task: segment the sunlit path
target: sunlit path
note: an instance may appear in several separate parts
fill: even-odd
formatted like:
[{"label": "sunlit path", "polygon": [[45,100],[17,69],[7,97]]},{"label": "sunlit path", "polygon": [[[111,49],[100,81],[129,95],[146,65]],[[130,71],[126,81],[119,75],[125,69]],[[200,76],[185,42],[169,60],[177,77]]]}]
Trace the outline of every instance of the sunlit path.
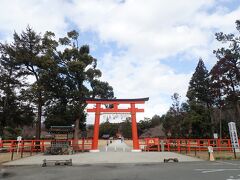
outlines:
[{"label": "sunlit path", "polygon": [[131,151],[131,147],[127,145],[124,141],[118,140],[114,140],[114,141],[107,146],[107,145],[104,147],[100,148],[100,151],[113,152],[117,151],[118,152],[127,152]]}]

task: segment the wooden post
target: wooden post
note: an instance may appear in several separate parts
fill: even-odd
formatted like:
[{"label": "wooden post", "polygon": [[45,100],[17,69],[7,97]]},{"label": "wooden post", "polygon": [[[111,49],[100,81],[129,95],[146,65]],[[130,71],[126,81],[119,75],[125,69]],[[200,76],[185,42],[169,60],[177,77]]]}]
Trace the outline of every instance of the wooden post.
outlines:
[{"label": "wooden post", "polygon": [[200,140],[198,138],[196,142],[197,142],[198,151],[200,151]]},{"label": "wooden post", "polygon": [[178,138],[177,143],[177,151],[180,152],[180,140]]},{"label": "wooden post", "polygon": [[190,146],[191,148],[191,143],[190,142],[192,141],[188,140],[188,151],[189,153],[191,151]]},{"label": "wooden post", "polygon": [[236,152],[235,147],[233,147],[234,157],[234,159],[238,158],[236,156]]},{"label": "wooden post", "polygon": [[170,147],[171,143],[171,140],[169,139],[167,139],[168,147],[168,151],[171,151],[171,145]]},{"label": "wooden post", "polygon": [[187,155],[187,140],[185,140],[185,149]]},{"label": "wooden post", "polygon": [[44,140],[41,140],[41,152],[44,152],[45,150],[44,144]]},{"label": "wooden post", "polygon": [[33,149],[34,145],[34,141],[32,139],[31,143],[30,152],[30,156],[32,156]]},{"label": "wooden post", "polygon": [[231,146],[232,148],[231,143],[230,139],[229,138],[228,141],[228,146],[230,152],[231,150]]},{"label": "wooden post", "polygon": [[23,157],[24,145],[24,140],[22,140],[21,145],[21,159]]},{"label": "wooden post", "polygon": [[82,138],[82,152],[84,152],[84,148],[85,138]]},{"label": "wooden post", "polygon": [[14,145],[14,140],[11,140],[10,150],[11,148],[10,153],[12,149],[13,149]]},{"label": "wooden post", "polygon": [[13,160],[14,152],[14,147],[11,147],[11,160]]}]

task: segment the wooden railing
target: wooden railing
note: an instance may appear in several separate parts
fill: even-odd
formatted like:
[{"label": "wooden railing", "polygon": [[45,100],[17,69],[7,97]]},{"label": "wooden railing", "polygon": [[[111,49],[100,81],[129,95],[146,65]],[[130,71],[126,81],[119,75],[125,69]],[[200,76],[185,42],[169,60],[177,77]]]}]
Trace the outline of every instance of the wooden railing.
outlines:
[{"label": "wooden railing", "polygon": [[[180,152],[185,151],[189,152],[194,150],[201,151],[208,151],[207,146],[211,146],[217,149],[217,151],[232,151],[231,140],[229,139],[161,139],[160,137],[159,142],[159,146],[154,149],[154,147],[153,146],[151,150],[159,151],[163,151]],[[18,142],[17,140],[1,140],[0,143],[0,150],[3,149],[9,152],[19,149],[24,152],[43,152],[47,149],[46,148],[51,146],[52,141],[57,141],[61,142],[61,140],[23,140]],[[82,139],[77,142],[74,142],[74,140],[68,140],[69,144],[69,145],[73,147],[75,151],[87,151],[91,149],[92,141],[92,139]],[[141,147],[145,147],[147,146],[146,142],[146,139],[139,139],[140,148]]]},{"label": "wooden railing", "polygon": [[[8,152],[16,151],[27,152],[45,152],[47,147],[50,147],[52,142],[62,142],[66,140],[23,140],[19,141],[15,140],[1,140],[0,143],[0,151],[1,149]],[[86,151],[91,149],[92,141],[92,139],[82,139],[77,142],[76,142],[73,140],[68,140],[68,144],[72,147],[73,147],[74,151]]]},{"label": "wooden railing", "polygon": [[[214,147],[217,151],[232,151],[232,149],[231,140],[229,139],[161,139],[160,137],[159,142],[159,144],[160,148],[156,146],[155,149],[152,147],[153,150],[158,151],[165,151],[178,152],[185,151],[189,152],[194,150],[201,151],[208,151],[208,148],[206,147],[210,146]],[[146,141],[145,139],[139,139],[139,142],[140,146],[145,146],[145,149],[147,149],[146,146],[147,146]]]}]

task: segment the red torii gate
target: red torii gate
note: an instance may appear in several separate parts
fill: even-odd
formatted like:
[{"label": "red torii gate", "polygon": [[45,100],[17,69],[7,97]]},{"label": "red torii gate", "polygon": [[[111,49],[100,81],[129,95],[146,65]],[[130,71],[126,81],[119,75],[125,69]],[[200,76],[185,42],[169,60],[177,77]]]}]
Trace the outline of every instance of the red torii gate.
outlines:
[{"label": "red torii gate", "polygon": [[[132,129],[133,148],[132,152],[137,152],[141,151],[139,147],[138,134],[137,130],[136,113],[139,112],[144,112],[144,109],[140,109],[135,106],[137,104],[144,104],[146,100],[147,102],[150,98],[139,98],[137,99],[86,99],[86,103],[89,104],[95,104],[95,108],[89,108],[88,107],[87,112],[94,112],[95,114],[94,130],[93,137],[92,148],[90,152],[99,152],[98,147],[99,129],[100,117],[101,113],[131,113]],[[131,108],[121,108],[117,107],[121,104],[129,104]],[[106,104],[108,105],[112,105],[112,107],[110,108],[105,108],[101,106]]]}]

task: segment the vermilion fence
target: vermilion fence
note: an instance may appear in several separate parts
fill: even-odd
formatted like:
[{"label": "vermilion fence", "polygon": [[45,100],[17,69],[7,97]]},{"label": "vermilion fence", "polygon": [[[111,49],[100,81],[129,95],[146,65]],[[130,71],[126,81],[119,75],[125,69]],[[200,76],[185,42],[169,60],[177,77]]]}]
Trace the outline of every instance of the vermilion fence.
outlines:
[{"label": "vermilion fence", "polygon": [[[231,140],[229,139],[159,139],[159,146],[146,144],[146,139],[140,139],[139,141],[140,145],[143,150],[147,150],[149,149],[155,151],[172,151],[179,152],[186,151],[184,152],[197,151],[208,151],[208,146],[211,146],[218,151],[232,151],[232,149]],[[148,146],[153,146],[149,148]]]},{"label": "vermilion fence", "polygon": [[[18,142],[17,140],[4,140],[0,141],[0,149],[2,149],[9,152],[16,151],[18,150],[22,152],[45,152],[48,147],[51,147],[51,145],[54,141],[54,143],[59,142],[67,142],[64,140],[22,140]],[[68,140],[68,144],[72,147],[73,147],[74,151],[86,151],[91,149],[92,141],[92,139],[82,139],[77,142],[73,140]]]},{"label": "vermilion fence", "polygon": [[[151,145],[147,143],[146,142],[146,138],[144,139],[139,139],[140,148],[146,151],[171,151],[180,152],[184,151],[188,152],[193,151],[208,151],[208,146],[211,146],[218,151],[232,151],[231,146],[231,140],[229,139],[158,139],[158,141],[159,145],[153,144],[155,145]],[[0,141],[0,149],[4,149],[9,152],[16,151],[17,148],[21,151],[26,152],[44,152],[48,146],[49,147],[50,147],[52,142],[56,142],[57,141],[55,140],[23,140],[18,143],[18,141],[16,140],[4,140]],[[92,141],[92,139],[82,139],[77,142],[74,142],[74,140],[68,140],[69,144],[69,145],[73,147],[75,151],[87,151],[91,149]],[[61,140],[56,140],[59,142],[61,142]],[[150,139],[152,138],[147,138]]]}]

